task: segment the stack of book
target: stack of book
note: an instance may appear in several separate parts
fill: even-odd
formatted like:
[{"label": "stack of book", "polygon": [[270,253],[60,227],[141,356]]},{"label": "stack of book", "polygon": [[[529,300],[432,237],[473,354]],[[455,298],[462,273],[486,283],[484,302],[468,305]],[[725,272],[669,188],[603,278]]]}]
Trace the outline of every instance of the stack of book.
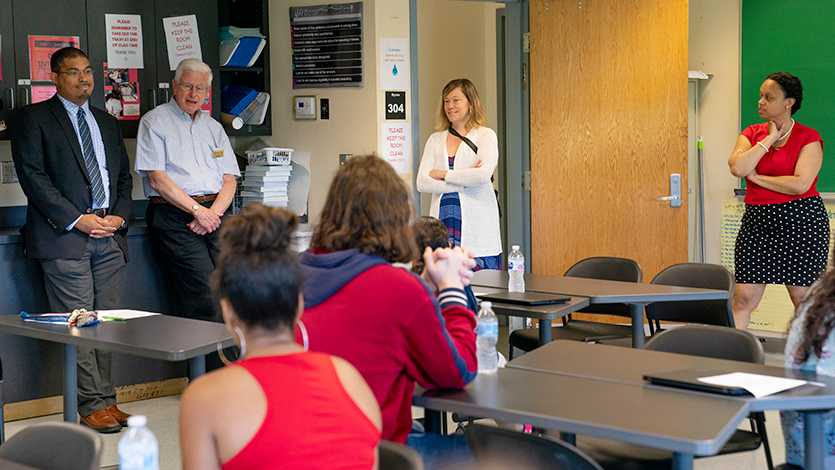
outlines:
[{"label": "stack of book", "polygon": [[292,169],[291,165],[249,165],[245,168],[243,187],[241,194],[244,206],[254,202],[259,202],[269,206],[282,207],[288,207],[288,195],[287,191]]}]

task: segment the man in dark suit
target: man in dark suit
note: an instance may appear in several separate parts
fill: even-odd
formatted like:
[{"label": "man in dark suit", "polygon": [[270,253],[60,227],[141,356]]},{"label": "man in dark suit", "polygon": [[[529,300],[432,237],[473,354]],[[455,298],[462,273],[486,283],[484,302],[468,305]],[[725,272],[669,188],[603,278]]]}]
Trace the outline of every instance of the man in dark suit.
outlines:
[{"label": "man in dark suit", "polygon": [[[73,47],[55,51],[51,59],[51,79],[57,87],[57,95],[46,101],[20,109],[12,142],[12,155],[21,186],[28,199],[27,220],[22,232],[27,255],[38,260],[43,270],[47,295],[52,312],[68,312],[82,308],[89,310],[120,308],[123,275],[128,257],[126,234],[131,208],[132,181],[129,162],[118,121],[104,111],[90,107],[88,101],[93,88],[93,73],[85,53]],[[77,347],[78,410],[84,424],[100,432],[118,432],[126,423],[128,415],[116,408],[116,395],[112,377],[112,353]]]}]

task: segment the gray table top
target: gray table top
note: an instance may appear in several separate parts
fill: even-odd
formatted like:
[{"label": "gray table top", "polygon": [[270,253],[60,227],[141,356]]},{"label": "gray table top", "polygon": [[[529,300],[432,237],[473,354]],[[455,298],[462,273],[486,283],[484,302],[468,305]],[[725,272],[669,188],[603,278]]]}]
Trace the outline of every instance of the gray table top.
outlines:
[{"label": "gray table top", "polygon": [[[530,306],[515,304],[492,302],[492,308],[496,314],[510,316],[535,318],[542,320],[552,320],[564,317],[569,314],[586,307],[589,305],[589,299],[585,297],[577,297],[571,296],[569,301],[564,303],[547,305]],[[477,297],[483,293],[494,293],[505,292],[508,290],[489,287],[474,286],[473,291]]]},{"label": "gray table top", "polygon": [[[641,304],[664,301],[704,300],[727,299],[728,291],[627,282],[525,273],[525,286],[528,291],[583,297],[589,297],[591,304],[604,303],[637,303]],[[508,284],[508,275],[507,271],[481,270],[475,273],[471,281],[474,290],[479,288],[476,286],[499,288],[506,288]]]},{"label": "gray table top", "polygon": [[90,347],[121,353],[171,361],[176,361],[188,359],[215,351],[219,342],[224,347],[234,346],[234,342],[223,324],[163,315],[158,315],[134,319],[122,322],[105,322],[89,327],[79,328],[62,325],[24,321],[17,315],[1,315],[0,320],[0,332],[66,344]]},{"label": "gray table top", "polygon": [[648,388],[637,384],[611,382],[510,368],[504,368],[494,375],[480,375],[463,390],[430,390],[414,395],[413,404],[432,410],[449,411],[522,423],[558,431],[604,438],[677,452],[699,455],[714,455],[733,433],[738,425],[748,414],[746,402],[702,394],[683,393],[675,390]]},{"label": "gray table top", "polygon": [[732,398],[749,402],[749,411],[784,410],[791,409],[798,410],[835,409],[835,377],[826,376],[777,367],[718,359],[573,341],[556,340],[509,362],[507,367],[531,371],[546,372],[559,375],[641,385],[651,388],[659,388],[648,384],[643,379],[643,375],[697,368],[719,373],[743,372],[813,381],[825,385],[819,386],[810,384],[763,398],[744,397]]}]

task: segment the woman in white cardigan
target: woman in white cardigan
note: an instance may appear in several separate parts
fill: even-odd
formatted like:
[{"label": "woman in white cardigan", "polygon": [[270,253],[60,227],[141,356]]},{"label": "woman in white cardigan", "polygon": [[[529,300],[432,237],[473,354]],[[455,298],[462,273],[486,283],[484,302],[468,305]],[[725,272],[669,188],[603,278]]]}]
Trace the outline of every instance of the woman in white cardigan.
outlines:
[{"label": "woman in white cardigan", "polygon": [[427,141],[417,177],[417,187],[420,192],[432,193],[430,214],[442,220],[448,228],[451,246],[463,246],[470,249],[476,258],[477,269],[502,269],[502,255],[498,207],[491,180],[498,161],[498,144],[495,132],[486,127],[485,112],[475,87],[468,79],[451,80],[444,88],[436,123],[437,132],[433,133]]}]

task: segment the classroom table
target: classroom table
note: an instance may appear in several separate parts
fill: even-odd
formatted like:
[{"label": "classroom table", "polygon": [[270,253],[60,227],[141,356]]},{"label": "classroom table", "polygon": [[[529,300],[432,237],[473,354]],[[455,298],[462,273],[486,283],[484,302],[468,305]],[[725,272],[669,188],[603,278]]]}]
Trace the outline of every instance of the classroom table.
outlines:
[{"label": "classroom table", "polygon": [[233,346],[234,342],[223,324],[164,315],[156,315],[122,321],[103,322],[91,327],[77,328],[66,325],[23,321],[19,315],[1,315],[0,320],[0,332],[44,340],[63,344],[64,372],[64,384],[63,399],[64,421],[77,423],[77,388],[76,347],[80,346],[105,350],[113,352],[171,361],[190,360],[190,377],[194,378],[205,373],[205,355],[217,350],[218,343],[224,348]]},{"label": "classroom table", "polygon": [[[512,369],[550,373],[561,377],[595,379],[624,384],[640,385],[648,389],[663,389],[667,387],[649,385],[642,378],[646,374],[698,368],[718,373],[742,372],[807,380],[818,383],[824,386],[806,385],[762,398],[747,396],[726,398],[746,403],[749,412],[776,410],[797,410],[804,414],[804,426],[806,470],[822,470],[825,453],[822,414],[835,408],[835,377],[765,365],[646,350],[639,350],[607,345],[559,340],[550,343],[509,362],[507,367]],[[704,395],[712,395],[699,392],[689,392]]]},{"label": "classroom table", "polygon": [[[571,296],[567,302],[555,304],[532,306],[492,301],[492,310],[498,315],[532,318],[538,319],[540,323],[539,332],[539,336],[540,344],[548,344],[552,339],[552,320],[558,319],[584,308],[590,304],[588,298],[582,297]],[[506,289],[502,289],[477,286],[474,290],[476,296],[483,293],[493,293],[506,292]]]},{"label": "classroom table", "polygon": [[[634,348],[642,349],[644,342],[644,306],[653,302],[712,300],[728,298],[728,291],[652,284],[626,282],[540,274],[524,273],[526,291],[582,297],[588,297],[591,305],[598,304],[623,303],[630,306],[632,331],[632,343]],[[473,274],[471,284],[475,290],[479,287],[507,288],[508,283],[508,275],[507,271],[481,270]]]},{"label": "classroom table", "polygon": [[413,404],[430,410],[447,411],[531,425],[564,433],[586,435],[673,451],[673,469],[692,470],[694,455],[712,455],[718,452],[748,414],[746,402],[707,394],[697,394],[675,390],[646,387],[640,384],[613,382],[505,367],[492,375],[481,374],[462,390],[431,390],[415,394]]}]

